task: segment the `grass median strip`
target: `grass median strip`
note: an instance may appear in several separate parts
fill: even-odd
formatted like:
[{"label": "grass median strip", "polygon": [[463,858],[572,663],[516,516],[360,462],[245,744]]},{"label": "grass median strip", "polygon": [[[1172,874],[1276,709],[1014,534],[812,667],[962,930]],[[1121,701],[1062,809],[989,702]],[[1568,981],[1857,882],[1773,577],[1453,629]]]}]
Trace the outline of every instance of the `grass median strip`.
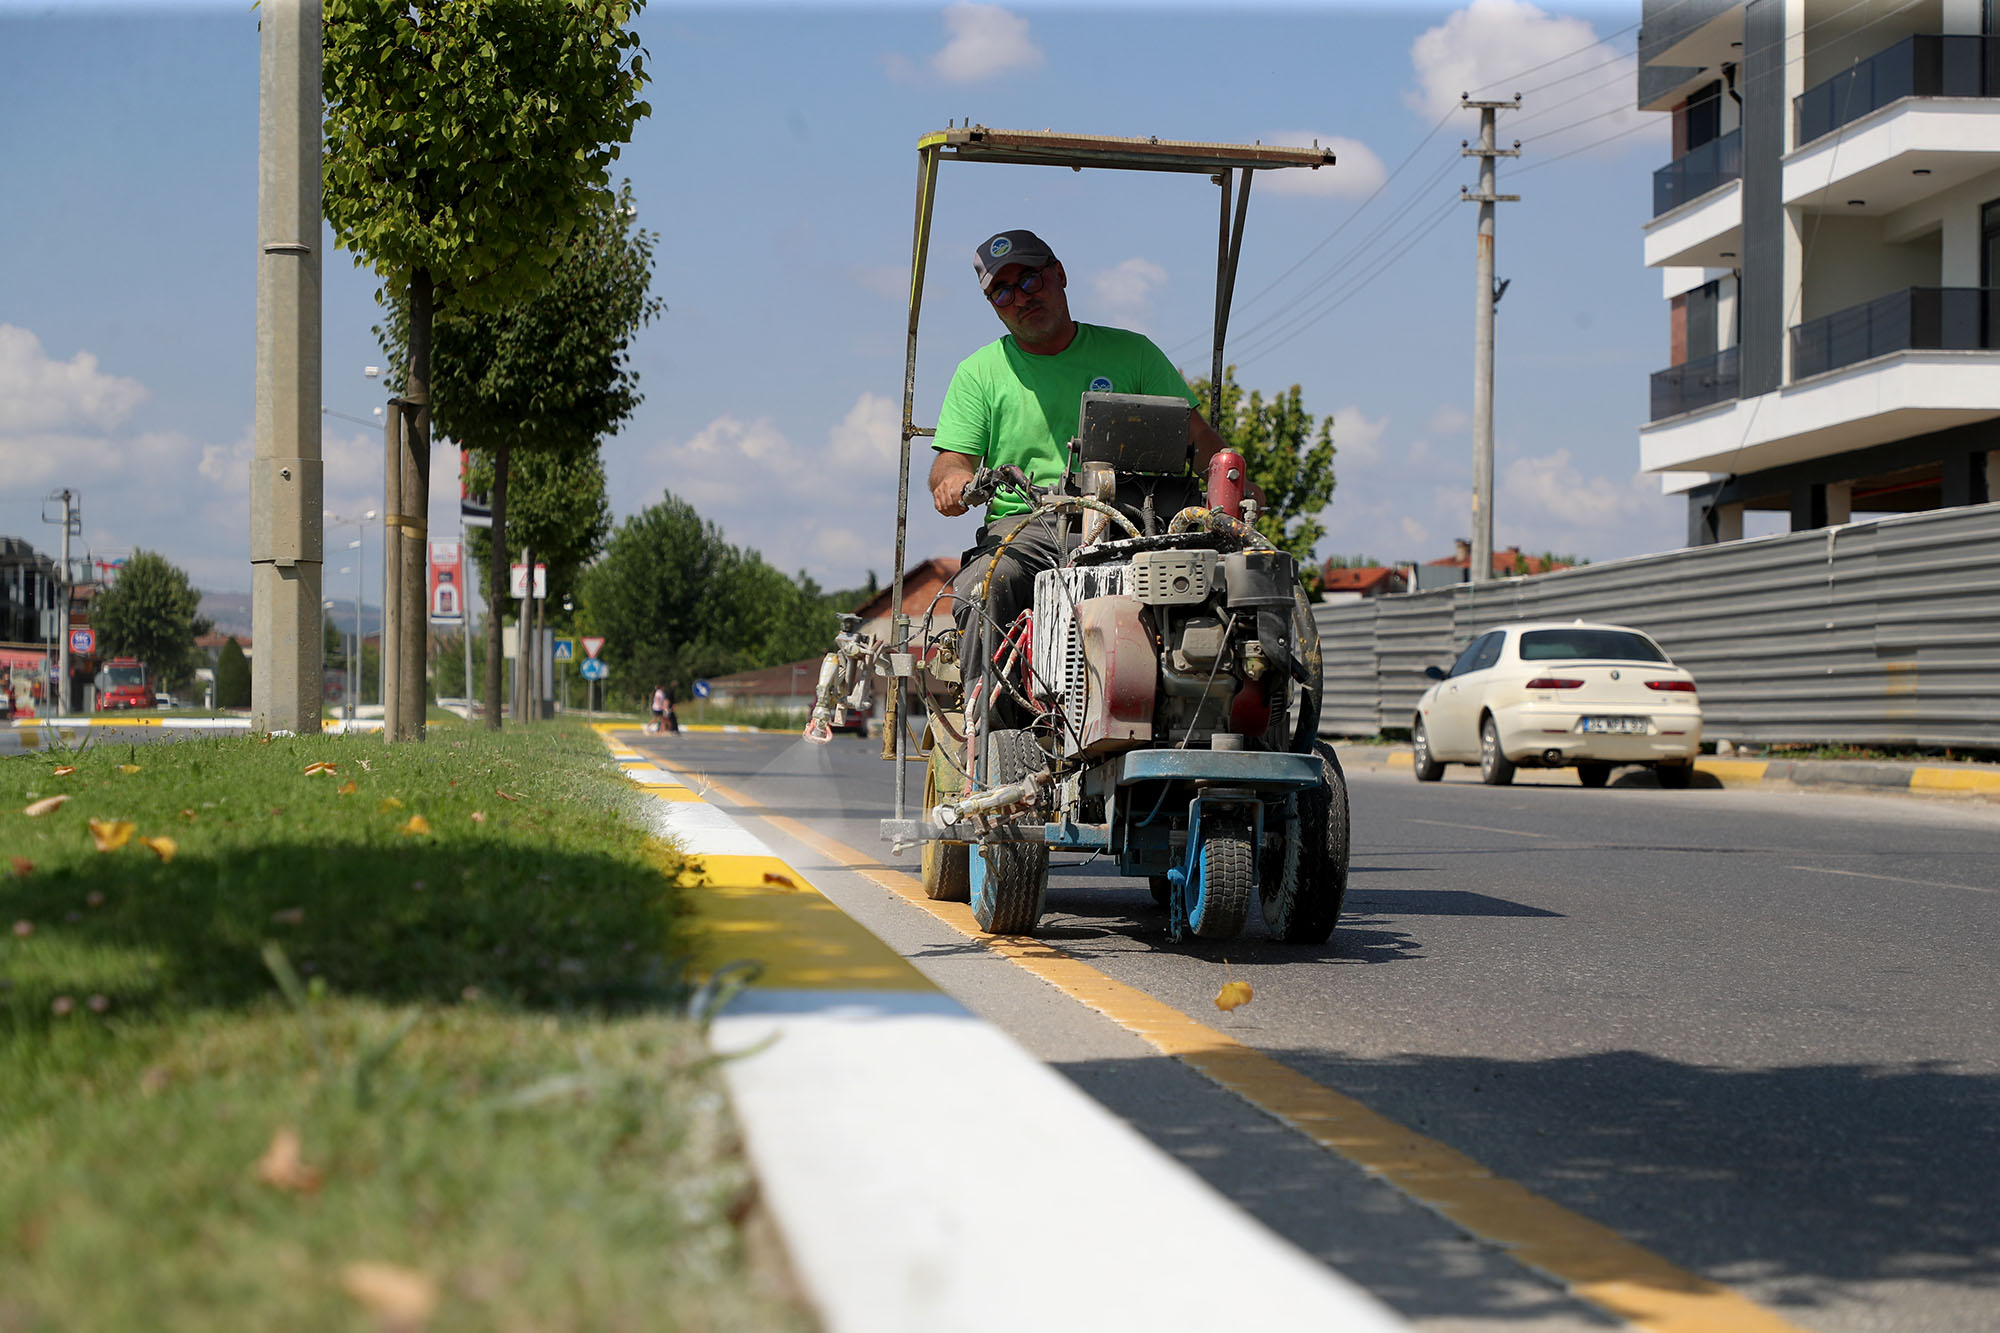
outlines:
[{"label": "grass median strip", "polygon": [[681,976],[690,941],[674,853],[648,837],[631,790],[585,727],[551,727],[497,737],[465,728],[393,749],[369,738],[241,738],[47,752],[0,761],[0,1232],[0,1328],[222,1327],[803,1327],[809,1322],[743,1236],[753,1190]]}]

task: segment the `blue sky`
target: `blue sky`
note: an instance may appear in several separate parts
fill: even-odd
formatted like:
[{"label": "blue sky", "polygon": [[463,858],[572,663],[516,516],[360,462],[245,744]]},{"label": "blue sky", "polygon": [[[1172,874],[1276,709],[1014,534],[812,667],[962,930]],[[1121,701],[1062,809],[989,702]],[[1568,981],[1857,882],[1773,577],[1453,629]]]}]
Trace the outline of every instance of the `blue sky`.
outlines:
[{"label": "blue sky", "polygon": [[[916,139],[950,122],[1230,141],[1336,140],[1342,166],[1291,181],[1264,175],[1254,189],[1230,347],[1242,383],[1271,392],[1299,383],[1310,411],[1337,414],[1338,484],[1320,551],[1420,560],[1447,553],[1468,530],[1474,206],[1455,202],[1477,171],[1457,153],[1475,117],[1448,109],[1468,85],[1524,100],[1501,124],[1525,155],[1501,165],[1502,188],[1526,197],[1499,210],[1498,272],[1512,283],[1499,312],[1496,543],[1611,558],[1680,544],[1684,506],[1635,474],[1648,373],[1667,364],[1667,323],[1658,276],[1640,266],[1652,171],[1668,158],[1665,119],[1631,112],[1637,3],[1544,7],[1508,0],[1456,5],[1074,6],[701,7],[655,1],[640,22],[654,70],[653,113],[623,157],[646,225],[663,234],[656,288],[670,309],[636,344],[644,407],[604,452],[619,516],[675,492],[776,564],[838,587],[890,569]],[[65,484],[83,492],[86,541],[98,552],[159,549],[213,590],[247,589],[247,482],[253,381],[257,38],[250,8],[0,3],[0,530],[47,546],[36,497]],[[917,416],[930,422],[955,361],[1001,331],[971,281],[970,248],[993,229],[1032,227],[1065,259],[1078,318],[1145,329],[1191,374],[1205,373],[1214,263],[1215,189],[1198,178],[947,164],[942,171],[924,319]],[[327,503],[340,513],[380,506],[380,432],[374,427],[374,279],[327,239],[324,312]],[[918,496],[911,557],[958,552],[974,524],[932,515]],[[434,532],[453,526],[455,459],[439,456]]]}]

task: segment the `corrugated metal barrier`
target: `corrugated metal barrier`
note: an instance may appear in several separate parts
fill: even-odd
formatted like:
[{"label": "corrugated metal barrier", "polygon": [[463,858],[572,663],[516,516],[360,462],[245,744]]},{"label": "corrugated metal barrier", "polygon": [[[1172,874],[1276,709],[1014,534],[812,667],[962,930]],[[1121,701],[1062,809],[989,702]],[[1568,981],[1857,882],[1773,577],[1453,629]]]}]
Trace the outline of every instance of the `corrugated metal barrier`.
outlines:
[{"label": "corrugated metal barrier", "polygon": [[1988,504],[1665,553],[1529,577],[1314,608],[1326,669],[1322,735],[1367,735],[1409,726],[1428,665],[1446,666],[1475,633],[1510,620],[1582,618],[1637,626],[1652,635],[1699,683],[1707,738],[1737,741],[2000,746],[2000,504]]}]

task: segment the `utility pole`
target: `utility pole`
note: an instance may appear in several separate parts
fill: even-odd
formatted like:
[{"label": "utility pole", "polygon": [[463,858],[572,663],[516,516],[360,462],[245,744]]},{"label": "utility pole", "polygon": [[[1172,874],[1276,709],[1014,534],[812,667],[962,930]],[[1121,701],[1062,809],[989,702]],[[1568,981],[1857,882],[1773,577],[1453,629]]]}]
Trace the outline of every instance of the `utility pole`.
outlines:
[{"label": "utility pole", "polygon": [[323,653],[321,627],[323,563],[321,421],[321,227],[322,24],[320,0],[266,0],[261,12],[257,291],[257,344],[250,542],[253,579],[252,727],[317,735],[321,725]]},{"label": "utility pole", "polygon": [[1480,180],[1478,193],[1462,192],[1462,199],[1478,202],[1473,409],[1474,472],[1474,501],[1469,578],[1474,583],[1489,581],[1493,575],[1493,517],[1494,463],[1493,422],[1494,317],[1498,296],[1495,287],[1495,222],[1497,202],[1518,202],[1521,196],[1496,194],[1496,158],[1520,156],[1518,140],[1510,150],[1496,147],[1497,113],[1520,108],[1520,94],[1508,101],[1478,101],[1462,93],[1461,108],[1480,111],[1480,147],[1462,146],[1462,156],[1480,158]]},{"label": "utility pole", "polygon": [[67,716],[70,674],[71,545],[71,536],[80,534],[81,517],[79,493],[66,488],[47,497],[47,501],[62,504],[61,520],[50,518],[45,510],[43,516],[44,522],[61,524],[61,551],[57,585],[58,605],[58,672],[52,701],[58,716]]}]

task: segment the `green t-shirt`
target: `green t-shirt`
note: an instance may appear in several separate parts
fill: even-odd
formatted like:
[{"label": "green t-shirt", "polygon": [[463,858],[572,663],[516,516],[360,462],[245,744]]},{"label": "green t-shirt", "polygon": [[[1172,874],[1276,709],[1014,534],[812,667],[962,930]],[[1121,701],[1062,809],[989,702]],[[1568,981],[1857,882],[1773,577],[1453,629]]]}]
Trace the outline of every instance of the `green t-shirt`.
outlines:
[{"label": "green t-shirt", "polygon": [[[1025,353],[1010,334],[977,350],[958,365],[942,402],[933,448],[973,456],[989,467],[1019,465],[1040,485],[1053,485],[1065,472],[1069,442],[1077,434],[1081,395],[1087,391],[1182,396],[1198,409],[1201,403],[1163,352],[1144,335],[1121,329],[1079,323],[1071,345],[1053,356]],[[988,508],[987,520],[1027,511],[1028,505],[1015,494],[1003,491]]]}]

